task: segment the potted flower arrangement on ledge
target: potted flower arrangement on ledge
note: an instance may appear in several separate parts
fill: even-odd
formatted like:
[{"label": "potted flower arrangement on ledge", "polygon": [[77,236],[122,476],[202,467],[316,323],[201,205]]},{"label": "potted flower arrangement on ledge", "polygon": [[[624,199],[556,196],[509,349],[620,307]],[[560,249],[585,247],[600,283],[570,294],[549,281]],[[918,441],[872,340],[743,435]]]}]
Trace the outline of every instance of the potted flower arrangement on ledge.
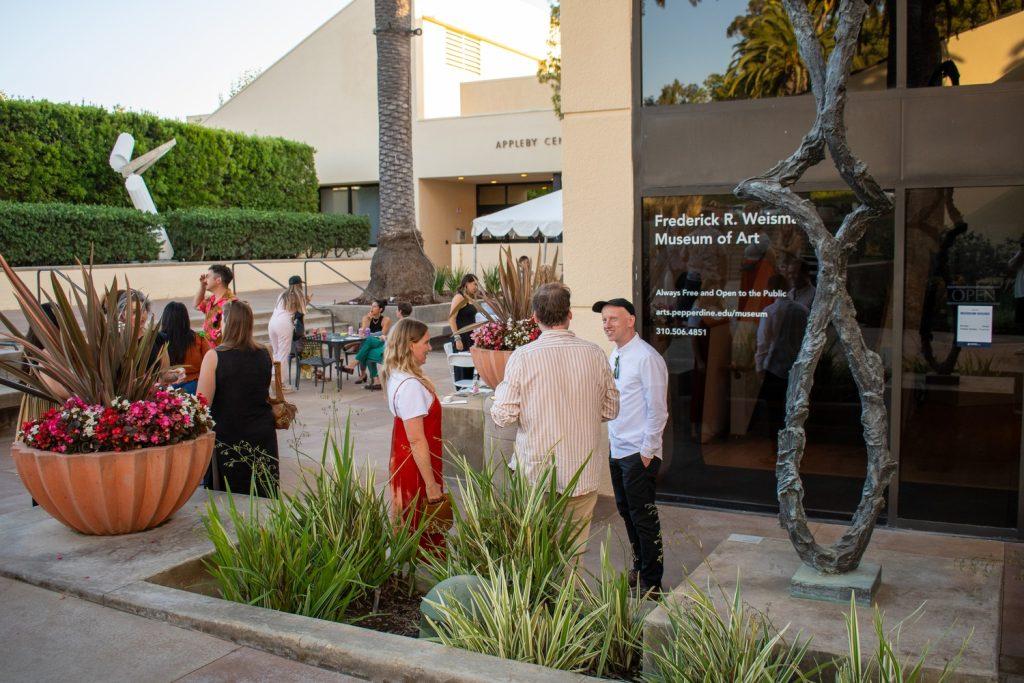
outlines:
[{"label": "potted flower arrangement on ledge", "polygon": [[54,275],[50,276],[54,294],[47,308],[30,292],[0,255],[0,262],[32,332],[24,335],[4,315],[0,318],[10,334],[1,335],[22,345],[24,360],[0,362],[0,368],[18,381],[3,380],[23,392],[33,404],[46,406],[22,421],[11,452],[20,477],[35,501],[53,517],[81,533],[107,535],[141,531],[158,525],[175,513],[195,491],[208,467],[214,444],[213,422],[204,399],[158,384],[163,348],[152,362],[156,330],[140,306],[118,304],[138,301],[131,288],[120,289],[116,280],[100,295],[90,269],[82,267],[83,290],[74,292],[74,306]]},{"label": "potted flower arrangement on ledge", "polygon": [[[515,261],[509,248],[503,246],[497,270],[500,286],[494,291],[484,292],[482,301],[476,302],[476,308],[487,321],[476,325],[472,335],[473,343],[470,350],[477,372],[489,386],[496,387],[503,379],[505,366],[512,351],[537,339],[541,333],[532,316],[531,303],[534,292],[542,285],[556,280],[557,249],[551,265],[543,264],[535,272],[528,261],[522,268]],[[541,253],[538,248],[538,262]]]}]

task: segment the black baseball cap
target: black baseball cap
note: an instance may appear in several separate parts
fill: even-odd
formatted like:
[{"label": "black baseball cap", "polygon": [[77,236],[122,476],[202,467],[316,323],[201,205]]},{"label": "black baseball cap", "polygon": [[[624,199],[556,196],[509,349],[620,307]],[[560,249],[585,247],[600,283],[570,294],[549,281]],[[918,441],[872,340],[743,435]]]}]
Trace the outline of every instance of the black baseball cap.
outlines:
[{"label": "black baseball cap", "polygon": [[303,281],[300,275],[294,275],[289,278],[288,283],[289,286],[297,285],[299,284],[303,284]]},{"label": "black baseball cap", "polygon": [[593,304],[592,309],[594,313],[600,313],[606,305],[621,307],[627,310],[630,315],[636,315],[634,305],[626,299],[622,298],[614,298],[606,301],[599,301]]}]

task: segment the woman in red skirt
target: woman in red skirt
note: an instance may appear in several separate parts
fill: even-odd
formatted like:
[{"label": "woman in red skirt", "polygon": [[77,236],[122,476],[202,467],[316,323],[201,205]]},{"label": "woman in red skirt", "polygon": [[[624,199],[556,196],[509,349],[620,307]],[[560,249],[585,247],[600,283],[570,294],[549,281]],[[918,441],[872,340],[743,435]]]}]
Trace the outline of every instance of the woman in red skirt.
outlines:
[{"label": "woman in red skirt", "polygon": [[[430,335],[427,325],[415,319],[404,318],[389,330],[383,364],[382,378],[386,384],[389,408],[394,416],[390,462],[390,472],[394,512],[414,525],[418,525],[422,508],[429,503],[442,501],[442,410],[432,382],[423,374],[422,367],[430,350]],[[421,548],[435,552],[443,552],[445,536],[441,533],[424,533],[420,542]]]}]

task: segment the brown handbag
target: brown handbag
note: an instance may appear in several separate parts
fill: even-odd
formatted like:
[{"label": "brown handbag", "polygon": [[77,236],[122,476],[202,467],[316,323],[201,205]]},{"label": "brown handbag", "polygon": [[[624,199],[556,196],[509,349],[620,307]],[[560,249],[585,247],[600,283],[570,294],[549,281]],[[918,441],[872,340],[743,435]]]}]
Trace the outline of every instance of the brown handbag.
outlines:
[{"label": "brown handbag", "polygon": [[281,376],[281,369],[280,362],[276,361],[273,364],[274,371],[273,381],[274,395],[270,397],[269,402],[272,408],[276,429],[281,430],[289,429],[297,413],[297,407],[292,403],[285,401]]},{"label": "brown handbag", "polygon": [[444,492],[440,501],[431,503],[423,499],[422,508],[422,513],[425,517],[427,521],[426,533],[446,533],[451,527],[454,520],[454,513],[452,499],[450,493]]}]

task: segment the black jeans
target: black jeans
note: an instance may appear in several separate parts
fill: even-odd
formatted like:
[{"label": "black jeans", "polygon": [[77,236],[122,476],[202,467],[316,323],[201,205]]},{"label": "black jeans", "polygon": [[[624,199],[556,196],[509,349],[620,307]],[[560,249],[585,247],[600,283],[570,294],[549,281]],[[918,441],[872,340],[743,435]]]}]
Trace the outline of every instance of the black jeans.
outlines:
[{"label": "black jeans", "polygon": [[610,458],[611,477],[617,508],[624,521],[628,537],[632,547],[634,568],[639,573],[641,588],[661,587],[663,572],[663,550],[659,517],[655,502],[655,484],[661,461],[655,457],[645,469],[639,453],[622,458]]}]

